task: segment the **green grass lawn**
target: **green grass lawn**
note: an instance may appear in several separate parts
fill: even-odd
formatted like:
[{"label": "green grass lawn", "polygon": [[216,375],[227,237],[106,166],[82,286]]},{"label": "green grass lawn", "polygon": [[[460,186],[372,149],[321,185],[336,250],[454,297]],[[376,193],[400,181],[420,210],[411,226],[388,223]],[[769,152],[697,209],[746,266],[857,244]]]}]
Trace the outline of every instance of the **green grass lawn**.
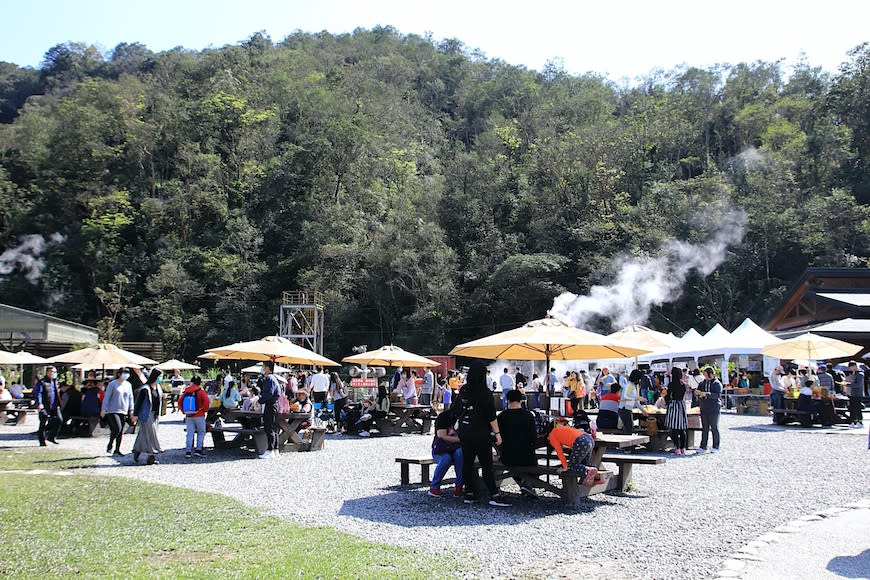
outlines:
[{"label": "green grass lawn", "polygon": [[7,471],[11,470],[79,467],[90,461],[86,455],[60,450],[34,450],[21,453],[0,448],[0,540],[3,546],[0,571],[2,577],[44,578],[80,575],[87,577],[144,577],[321,578],[438,577],[463,575],[452,559],[435,558],[432,554],[371,542],[329,528],[301,526],[272,517],[225,497],[121,478],[86,475],[76,470],[65,469],[66,476]]}]

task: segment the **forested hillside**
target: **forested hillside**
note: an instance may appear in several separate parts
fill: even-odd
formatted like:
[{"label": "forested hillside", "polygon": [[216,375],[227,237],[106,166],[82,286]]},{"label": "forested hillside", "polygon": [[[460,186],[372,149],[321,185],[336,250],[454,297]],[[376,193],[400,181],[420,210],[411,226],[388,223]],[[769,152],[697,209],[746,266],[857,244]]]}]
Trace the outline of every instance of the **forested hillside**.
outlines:
[{"label": "forested hillside", "polygon": [[711,275],[689,274],[682,297],[653,310],[649,325],[666,332],[721,323],[730,328],[748,315],[760,320],[806,266],[865,266],[870,250],[870,46],[857,47],[833,77],[806,63],[785,71],[779,63],[745,63],[706,70],[680,68],[654,73],[635,85],[620,85],[596,75],[570,76],[554,64],[539,72],[484,58],[455,41],[440,42],[382,27],[343,35],[295,33],[278,44],[259,33],[239,45],[197,52],[180,49],[155,54],[140,44],[121,44],[108,55],[78,43],[52,47],[38,71],[0,62],[0,249],[0,302],[97,325],[108,339],[164,340],[168,354],[191,358],[208,346],[275,333],[282,290],[314,287],[327,293],[327,355],[346,356],[353,344],[390,342],[425,353],[444,352],[460,341],[541,317],[563,291],[581,293],[614,277],[613,257],[655,255],[666,239],[700,243],[714,231],[734,228],[722,206],[747,212],[743,235]]}]

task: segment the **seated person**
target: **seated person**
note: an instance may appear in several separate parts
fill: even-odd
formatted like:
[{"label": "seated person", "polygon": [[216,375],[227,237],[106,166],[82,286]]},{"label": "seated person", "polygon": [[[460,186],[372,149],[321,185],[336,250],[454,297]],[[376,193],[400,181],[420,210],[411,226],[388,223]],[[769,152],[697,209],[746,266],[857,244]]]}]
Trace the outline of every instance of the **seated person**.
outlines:
[{"label": "seated person", "polygon": [[663,387],[660,395],[655,402],[654,406],[658,409],[667,409],[668,404],[666,399],[667,395],[668,389]]},{"label": "seated person", "polygon": [[448,469],[452,465],[456,475],[454,493],[454,497],[463,497],[462,452],[458,435],[454,428],[457,418],[457,407],[443,411],[435,418],[435,434],[431,447],[432,457],[436,462],[436,468],[427,494],[432,497],[442,497],[441,482]]},{"label": "seated person", "polygon": [[0,382],[0,403],[5,402],[7,403],[12,401],[12,396],[8,389],[6,389],[4,384]]},{"label": "seated person", "polygon": [[252,387],[250,391],[251,396],[242,402],[242,411],[249,412],[253,412],[262,413],[262,408],[258,401],[260,393],[260,389],[256,387]]},{"label": "seated person", "polygon": [[298,388],[296,399],[292,402],[296,405],[291,404],[291,411],[297,413],[301,413],[309,415],[309,418],[301,423],[297,431],[301,431],[310,427],[314,416],[313,411],[313,405],[311,400],[309,399],[307,389]]},{"label": "seated person", "polygon": [[242,401],[242,397],[240,392],[236,387],[235,381],[230,381],[222,394],[221,393],[220,400],[221,406],[225,409],[230,410],[237,409]]},{"label": "seated person", "polygon": [[[586,464],[591,456],[595,443],[592,435],[581,430],[561,425],[555,425],[549,435],[547,439],[555,451],[562,465],[558,472],[570,471],[578,474],[584,486],[590,488],[601,481],[597,468]],[[567,446],[571,451],[568,459],[566,460],[563,449]]]},{"label": "seated person", "polygon": [[62,394],[61,401],[62,403],[61,412],[65,423],[70,417],[77,416],[81,416],[81,409],[82,395],[80,391],[73,386],[62,383],[62,389],[65,385],[66,389]]},{"label": "seated person", "polygon": [[[501,462],[507,466],[527,466],[536,465],[535,449],[537,437],[537,431],[535,419],[532,413],[526,409],[522,408],[522,403],[525,399],[521,391],[514,389],[506,392],[507,408],[498,415],[497,419],[502,440],[500,455]],[[514,477],[523,495],[535,498],[538,496],[532,486],[527,483],[520,477]]]},{"label": "seated person", "polygon": [[378,387],[378,394],[376,402],[376,407],[380,417],[385,417],[390,409],[390,398],[385,384],[380,384]]},{"label": "seated person", "polygon": [[14,383],[9,386],[9,392],[12,398],[18,400],[23,399],[23,393],[24,385],[20,383]]},{"label": "seated person", "polygon": [[583,407],[581,398],[576,397],[571,400],[571,405],[573,410],[572,417],[574,427],[586,431],[590,430],[591,420],[585,409]]},{"label": "seated person", "polygon": [[812,379],[806,379],[803,383],[796,404],[797,410],[811,412],[810,421],[815,420],[822,410],[821,402],[812,398],[812,389],[814,382]]},{"label": "seated person", "polygon": [[344,421],[345,431],[350,434],[358,434],[364,437],[368,436],[373,425],[378,412],[376,404],[368,397],[365,397],[359,405],[354,405],[347,408],[344,417]]},{"label": "seated person", "polygon": [[617,429],[619,417],[618,414],[621,387],[618,381],[610,384],[610,391],[602,396],[599,403],[599,413],[597,423],[599,429]]}]

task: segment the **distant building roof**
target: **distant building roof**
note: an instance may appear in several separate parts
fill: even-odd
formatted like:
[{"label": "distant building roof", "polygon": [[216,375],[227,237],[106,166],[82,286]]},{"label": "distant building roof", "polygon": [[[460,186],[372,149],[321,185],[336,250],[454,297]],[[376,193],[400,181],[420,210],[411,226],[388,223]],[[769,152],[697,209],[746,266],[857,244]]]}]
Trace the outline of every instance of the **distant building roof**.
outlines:
[{"label": "distant building roof", "polygon": [[863,308],[870,307],[870,293],[862,292],[855,293],[846,291],[842,292],[817,292],[816,296],[829,300]]},{"label": "distant building roof", "polygon": [[35,312],[7,305],[0,304],[0,340],[5,340],[11,336],[13,340],[31,342],[43,342],[77,344],[83,343],[92,344],[97,342],[99,337],[97,329],[88,326],[49,315]]},{"label": "distant building roof", "polygon": [[783,331],[799,327],[804,327],[846,318],[855,318],[870,317],[870,268],[808,268],[787,293],[762,326],[768,331]]}]

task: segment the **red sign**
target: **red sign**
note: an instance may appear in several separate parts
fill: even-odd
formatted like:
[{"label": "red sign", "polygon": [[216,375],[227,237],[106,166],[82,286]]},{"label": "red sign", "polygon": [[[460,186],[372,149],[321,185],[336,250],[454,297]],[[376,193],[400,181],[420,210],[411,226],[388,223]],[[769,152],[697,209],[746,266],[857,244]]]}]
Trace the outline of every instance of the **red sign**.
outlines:
[{"label": "red sign", "polygon": [[377,388],[377,378],[352,378],[350,382],[352,388]]}]

